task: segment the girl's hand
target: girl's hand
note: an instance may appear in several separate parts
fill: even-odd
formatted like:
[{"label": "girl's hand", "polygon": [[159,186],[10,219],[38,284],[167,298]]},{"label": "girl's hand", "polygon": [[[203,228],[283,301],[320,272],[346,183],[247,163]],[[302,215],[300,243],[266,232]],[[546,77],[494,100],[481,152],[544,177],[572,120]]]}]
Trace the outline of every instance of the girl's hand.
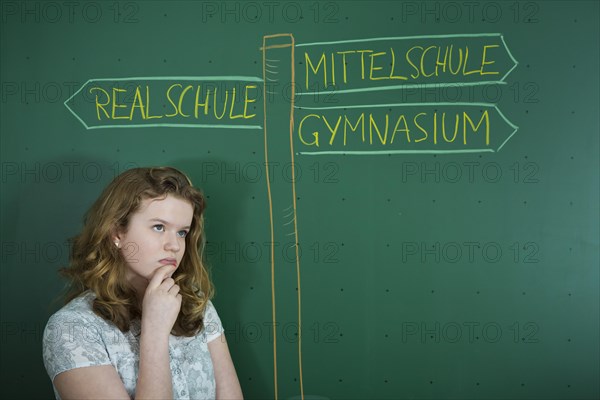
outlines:
[{"label": "girl's hand", "polygon": [[181,307],[182,297],[179,293],[180,288],[171,277],[175,270],[174,266],[169,264],[163,266],[156,270],[147,287],[144,296],[142,306],[142,333],[149,333],[163,337],[168,337],[176,320]]}]

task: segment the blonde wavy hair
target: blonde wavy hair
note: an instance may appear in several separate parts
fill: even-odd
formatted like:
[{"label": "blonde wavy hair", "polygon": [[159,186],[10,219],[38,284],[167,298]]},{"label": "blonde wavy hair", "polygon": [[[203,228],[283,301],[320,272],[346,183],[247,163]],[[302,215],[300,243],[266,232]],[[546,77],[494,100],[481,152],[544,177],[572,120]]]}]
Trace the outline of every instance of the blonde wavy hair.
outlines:
[{"label": "blonde wavy hair", "polygon": [[190,179],[183,172],[171,167],[153,167],[151,168],[136,168],[125,171],[110,183],[85,215],[83,230],[72,239],[72,246],[69,266],[60,270],[61,274],[69,279],[70,283],[65,298],[65,304],[89,289],[96,295],[93,305],[93,312],[116,325],[121,331],[126,332],[130,329],[131,321],[141,317],[141,309],[134,289],[124,277],[127,269],[125,257],[114,244],[112,238],[115,232],[119,230],[127,231],[130,216],[138,210],[143,200],[147,199],[162,198],[171,195],[190,202],[193,207],[193,217],[190,229],[187,235],[185,252],[178,268],[172,277],[179,286],[182,297],[181,308],[171,334],[178,336],[193,336],[203,328],[203,315],[208,301],[214,296],[214,289],[203,256],[205,241],[203,225],[204,219],[203,214],[206,204],[202,193],[192,186]]}]

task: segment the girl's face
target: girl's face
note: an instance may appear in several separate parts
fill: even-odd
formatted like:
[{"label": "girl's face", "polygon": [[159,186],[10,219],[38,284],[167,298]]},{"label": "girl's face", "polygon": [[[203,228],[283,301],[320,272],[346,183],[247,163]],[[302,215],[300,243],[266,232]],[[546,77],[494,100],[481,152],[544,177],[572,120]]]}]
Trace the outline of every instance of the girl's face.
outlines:
[{"label": "girl's face", "polygon": [[189,231],[193,216],[193,206],[188,201],[168,195],[163,199],[159,198],[143,200],[138,211],[130,216],[127,232],[121,232],[114,238],[127,262],[127,278],[136,288],[144,289],[156,270],[167,263],[173,265],[173,272],[178,267],[185,252],[185,237]]}]

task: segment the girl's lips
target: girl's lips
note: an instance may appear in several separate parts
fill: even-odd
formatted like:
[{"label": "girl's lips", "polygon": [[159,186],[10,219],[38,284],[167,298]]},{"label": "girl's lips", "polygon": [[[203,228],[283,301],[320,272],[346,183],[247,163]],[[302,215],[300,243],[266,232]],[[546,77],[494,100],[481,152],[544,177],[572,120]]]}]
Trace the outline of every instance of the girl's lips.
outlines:
[{"label": "girl's lips", "polygon": [[163,265],[172,264],[170,265],[176,266],[176,259],[168,258],[164,259],[161,259],[159,262]]}]

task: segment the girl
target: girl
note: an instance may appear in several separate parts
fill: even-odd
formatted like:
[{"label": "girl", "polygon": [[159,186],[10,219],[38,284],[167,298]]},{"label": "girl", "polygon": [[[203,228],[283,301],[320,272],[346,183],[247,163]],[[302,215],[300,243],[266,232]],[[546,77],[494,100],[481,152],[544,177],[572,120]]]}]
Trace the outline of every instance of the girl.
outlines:
[{"label": "girl", "polygon": [[74,238],[70,266],[60,271],[71,280],[65,306],[52,316],[46,326],[43,339],[44,364],[51,379],[57,399],[107,399],[242,398],[242,394],[217,312],[211,302],[213,287],[202,259],[204,240],[203,222],[204,198],[185,175],[174,168],[139,168],[128,170],[112,181],[87,213],[82,232]]}]

